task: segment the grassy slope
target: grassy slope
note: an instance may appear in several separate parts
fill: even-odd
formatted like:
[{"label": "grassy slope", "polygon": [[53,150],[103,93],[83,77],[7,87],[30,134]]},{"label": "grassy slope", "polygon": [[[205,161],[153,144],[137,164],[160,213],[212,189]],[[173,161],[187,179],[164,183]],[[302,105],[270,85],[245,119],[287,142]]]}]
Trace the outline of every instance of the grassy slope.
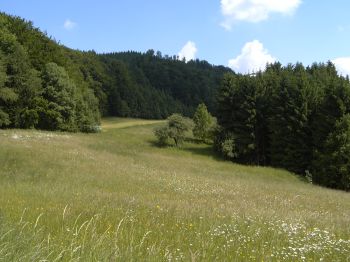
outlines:
[{"label": "grassy slope", "polygon": [[158,121],[123,119],[106,119],[103,124],[103,133],[93,135],[14,130],[0,131],[0,259],[34,261],[41,259],[81,260],[191,260],[277,260],[285,259],[312,260],[322,258],[335,261],[347,261],[350,253],[350,194],[309,185],[287,172],[271,168],[247,167],[222,161],[213,157],[209,145],[187,144],[181,149],[155,147],[152,129]]}]

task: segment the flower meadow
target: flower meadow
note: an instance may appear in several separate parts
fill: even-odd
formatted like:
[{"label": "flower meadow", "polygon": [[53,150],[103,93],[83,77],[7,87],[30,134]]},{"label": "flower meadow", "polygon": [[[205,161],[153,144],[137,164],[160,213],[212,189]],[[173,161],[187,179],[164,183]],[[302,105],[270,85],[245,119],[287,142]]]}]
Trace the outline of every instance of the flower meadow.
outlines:
[{"label": "flower meadow", "polygon": [[154,145],[152,129],[159,124],[154,121],[127,119],[109,119],[104,121],[101,134],[71,134],[56,132],[9,130],[0,131],[0,243],[0,261],[350,261],[350,195],[346,192],[331,190],[315,186],[286,171],[270,168],[242,166],[216,158],[209,145],[186,142],[182,148],[160,148]]}]

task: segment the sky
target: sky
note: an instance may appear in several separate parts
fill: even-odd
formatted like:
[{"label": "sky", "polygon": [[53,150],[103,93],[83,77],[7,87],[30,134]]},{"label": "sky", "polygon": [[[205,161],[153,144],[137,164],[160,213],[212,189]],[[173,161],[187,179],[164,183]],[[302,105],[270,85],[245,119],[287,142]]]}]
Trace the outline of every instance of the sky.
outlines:
[{"label": "sky", "polygon": [[264,68],[267,63],[278,61],[284,64],[300,62],[307,66],[315,62],[333,61],[341,75],[350,74],[350,1],[346,0],[154,0],[7,0],[0,0],[0,11],[21,17],[33,22],[36,26],[61,43],[71,48],[83,50],[94,50],[99,53],[131,50],[145,52],[149,49],[159,50],[164,55],[178,55],[180,59],[197,59],[206,60],[211,64],[228,66],[237,72],[250,73]]}]

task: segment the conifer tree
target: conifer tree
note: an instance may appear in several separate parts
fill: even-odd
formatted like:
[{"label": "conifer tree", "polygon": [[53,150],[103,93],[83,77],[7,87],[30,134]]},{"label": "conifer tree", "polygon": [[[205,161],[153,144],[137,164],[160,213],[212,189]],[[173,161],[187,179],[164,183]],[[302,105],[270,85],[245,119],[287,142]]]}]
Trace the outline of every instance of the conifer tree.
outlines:
[{"label": "conifer tree", "polygon": [[334,131],[330,133],[324,144],[324,149],[322,153],[319,153],[314,161],[314,169],[312,174],[312,178],[315,183],[334,188],[346,190],[350,190],[350,115],[346,114],[336,122]]},{"label": "conifer tree", "polygon": [[[305,85],[299,85],[300,77],[296,77],[296,70],[290,65],[283,73],[280,85],[274,94],[273,103],[274,112],[271,116],[270,124],[271,158],[271,162],[273,166],[283,167],[300,174],[303,174],[310,164],[310,148],[308,145],[310,138],[307,131],[308,125],[308,121],[307,102],[303,94],[302,90],[307,83],[302,83]],[[298,69],[300,74],[303,74],[304,69],[301,65]]]},{"label": "conifer tree", "polygon": [[219,103],[218,114],[218,122],[223,128],[225,132],[229,132],[233,134],[235,138],[235,146],[238,158],[241,161],[256,164],[258,159],[257,152],[256,129],[257,125],[256,98],[256,90],[252,79],[246,76],[234,75],[226,75],[218,99]]}]

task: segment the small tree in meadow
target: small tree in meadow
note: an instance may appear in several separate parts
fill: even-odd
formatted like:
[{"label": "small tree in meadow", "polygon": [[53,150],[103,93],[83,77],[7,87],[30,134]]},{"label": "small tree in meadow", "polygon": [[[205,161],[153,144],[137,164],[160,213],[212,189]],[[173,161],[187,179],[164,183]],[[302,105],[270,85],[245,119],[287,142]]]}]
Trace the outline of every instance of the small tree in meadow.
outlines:
[{"label": "small tree in meadow", "polygon": [[193,131],[194,136],[199,139],[205,141],[213,138],[214,131],[216,124],[216,119],[209,113],[205,104],[201,103],[202,104],[199,104],[193,117],[193,120],[195,125]]},{"label": "small tree in meadow", "polygon": [[183,115],[177,114],[172,114],[168,119],[169,137],[173,139],[174,139],[175,145],[178,146],[182,144],[185,138],[186,133],[192,130],[193,128],[193,121],[189,118],[181,116]]},{"label": "small tree in meadow", "polygon": [[174,114],[167,118],[168,121],[166,126],[161,127],[154,129],[154,133],[157,138],[160,145],[166,145],[168,139],[173,139],[175,143],[176,146],[180,146],[183,142],[185,138],[187,132],[191,131],[193,127],[193,121],[190,119],[179,114]]},{"label": "small tree in meadow", "polygon": [[167,143],[169,139],[169,130],[168,126],[162,126],[154,129],[154,133],[156,137],[158,140],[158,144],[161,146],[165,146]]}]

